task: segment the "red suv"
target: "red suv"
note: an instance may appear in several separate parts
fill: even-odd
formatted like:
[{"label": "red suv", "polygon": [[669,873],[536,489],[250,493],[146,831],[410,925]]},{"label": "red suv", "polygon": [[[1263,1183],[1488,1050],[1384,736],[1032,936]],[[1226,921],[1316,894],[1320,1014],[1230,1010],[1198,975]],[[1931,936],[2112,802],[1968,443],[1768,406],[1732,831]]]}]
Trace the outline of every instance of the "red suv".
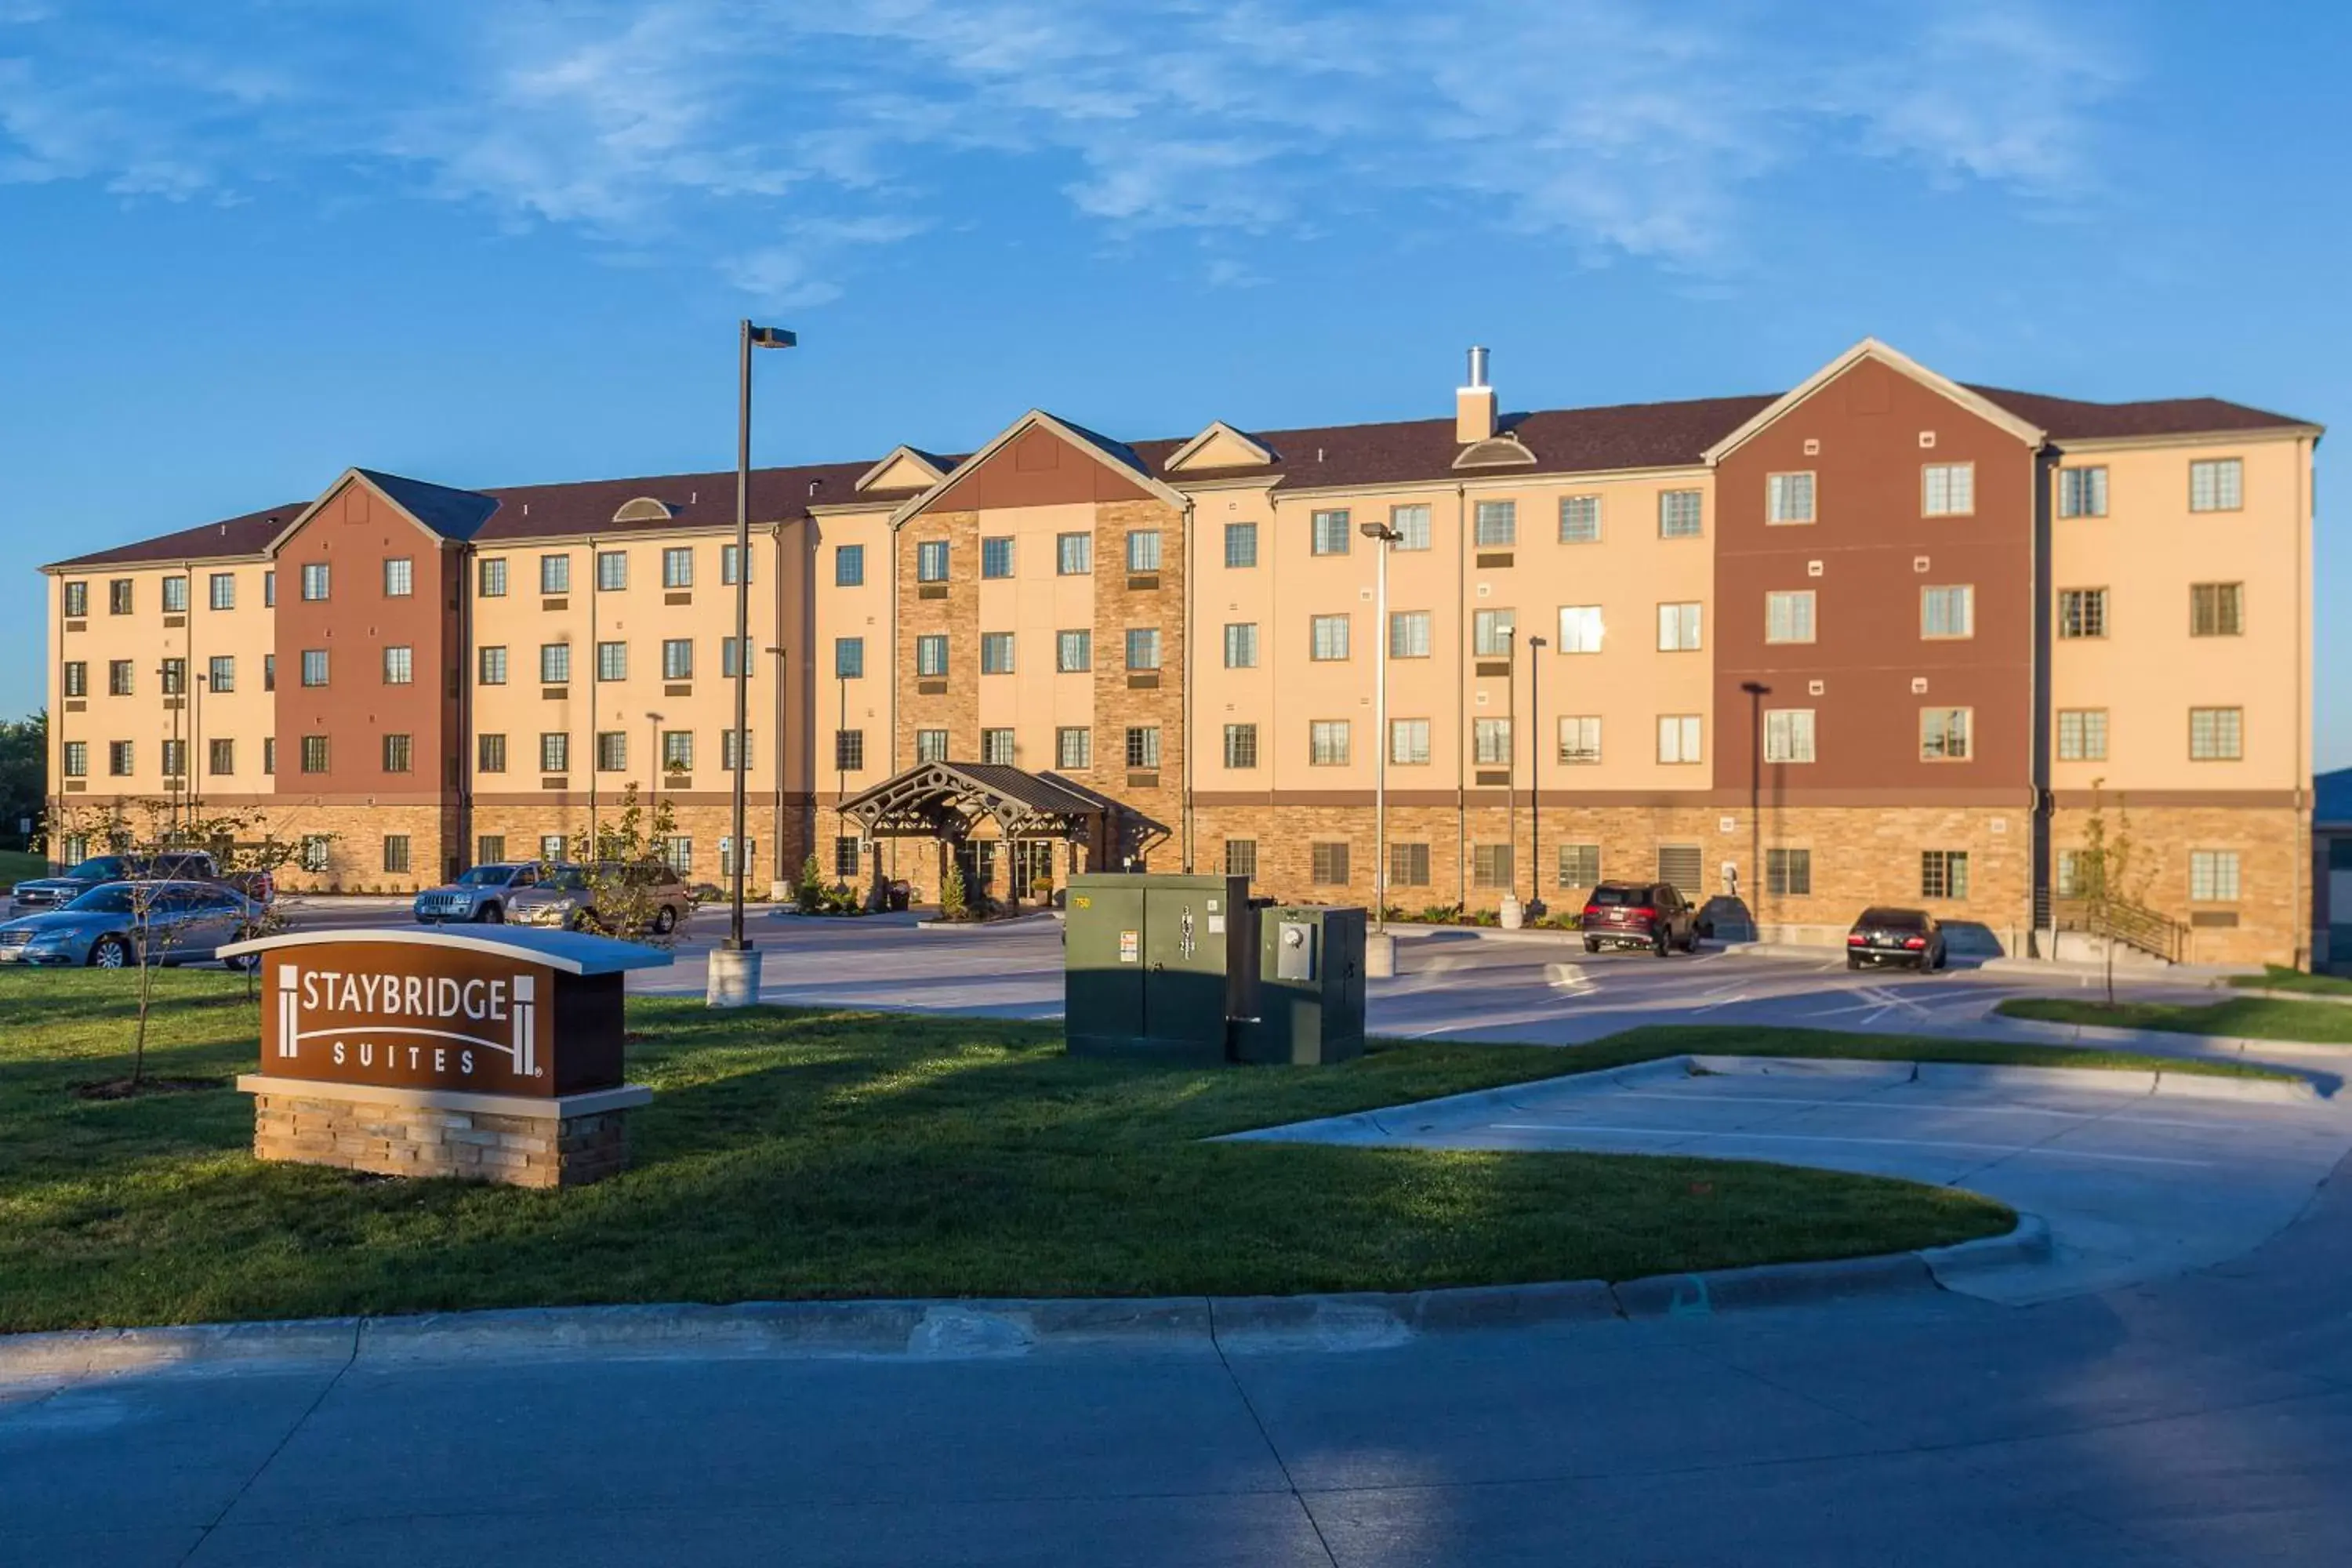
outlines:
[{"label": "red suv", "polygon": [[1586,952],[1597,953],[1604,943],[1614,946],[1647,947],[1663,958],[1675,946],[1687,952],[1695,950],[1697,939],[1696,910],[1672,885],[1603,882],[1593,889],[1583,910],[1580,922]]}]

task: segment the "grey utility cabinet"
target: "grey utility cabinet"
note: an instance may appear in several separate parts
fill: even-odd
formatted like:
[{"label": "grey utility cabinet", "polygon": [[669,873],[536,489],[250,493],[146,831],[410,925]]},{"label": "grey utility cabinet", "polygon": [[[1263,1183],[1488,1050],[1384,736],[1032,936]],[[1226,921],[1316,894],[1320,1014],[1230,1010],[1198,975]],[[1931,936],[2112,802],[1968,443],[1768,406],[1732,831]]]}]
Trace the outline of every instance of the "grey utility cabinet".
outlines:
[{"label": "grey utility cabinet", "polygon": [[1066,910],[1066,1038],[1071,1053],[1215,1065],[1231,1059],[1232,1021],[1253,1012],[1256,930],[1244,877],[1097,873],[1070,878]]},{"label": "grey utility cabinet", "polygon": [[1364,1050],[1366,910],[1359,908],[1274,905],[1258,909],[1259,973],[1255,1016],[1245,1018],[1236,1030],[1236,1055],[1240,1060],[1261,1063],[1329,1064],[1360,1057]]}]

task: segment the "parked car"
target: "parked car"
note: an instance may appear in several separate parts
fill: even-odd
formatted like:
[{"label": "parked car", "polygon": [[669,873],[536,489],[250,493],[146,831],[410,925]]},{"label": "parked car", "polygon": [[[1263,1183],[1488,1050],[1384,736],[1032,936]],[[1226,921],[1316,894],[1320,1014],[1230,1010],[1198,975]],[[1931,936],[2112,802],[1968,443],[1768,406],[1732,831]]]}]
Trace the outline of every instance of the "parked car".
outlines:
[{"label": "parked car", "polygon": [[1922,972],[1943,969],[1947,960],[1946,942],[1939,921],[1922,910],[1874,906],[1864,910],[1847,935],[1848,969],[1860,970],[1867,964],[1906,964]]},{"label": "parked car", "polygon": [[[625,935],[646,931],[663,935],[674,931],[691,910],[692,900],[679,875],[667,864],[656,861],[628,863],[601,861],[587,865],[565,863],[551,868],[534,887],[515,892],[509,900],[506,918],[516,923]],[[628,921],[604,905],[599,892],[626,887],[631,901],[646,907]],[[615,928],[624,922],[632,928],[625,931]]]},{"label": "parked car", "polygon": [[1647,947],[1662,958],[1676,946],[1687,952],[1695,950],[1698,939],[1696,910],[1673,885],[1665,883],[1633,883],[1610,881],[1594,887],[1582,910],[1580,921],[1586,952],[1598,952],[1602,946]]},{"label": "parked car", "polygon": [[83,893],[104,884],[130,879],[204,881],[226,886],[259,903],[268,904],[275,898],[274,879],[268,871],[222,872],[209,851],[173,849],[150,855],[109,854],[89,858],[57,876],[27,879],[16,884],[11,895],[12,913],[22,914],[64,907]]},{"label": "parked car", "polygon": [[512,895],[538,885],[541,869],[536,862],[482,864],[463,872],[455,881],[417,894],[413,906],[414,918],[422,924],[464,921],[499,923],[506,920]]},{"label": "parked car", "polygon": [[[62,908],[0,922],[0,963],[60,966],[126,967],[146,959],[166,964],[213,961],[218,949],[254,933],[265,915],[261,904],[220,883],[189,880],[134,880],[106,883],[86,890]],[[238,967],[252,963],[250,957],[227,963]]]}]

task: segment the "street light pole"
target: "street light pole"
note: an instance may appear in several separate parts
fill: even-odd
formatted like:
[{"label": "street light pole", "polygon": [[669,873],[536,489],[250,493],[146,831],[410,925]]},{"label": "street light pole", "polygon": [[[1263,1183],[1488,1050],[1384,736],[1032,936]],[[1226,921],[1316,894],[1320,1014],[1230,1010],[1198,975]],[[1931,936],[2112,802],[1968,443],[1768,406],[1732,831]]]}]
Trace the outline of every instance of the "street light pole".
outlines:
[{"label": "street light pole", "polygon": [[1540,651],[1549,645],[1548,638],[1535,634],[1528,639],[1530,660],[1530,696],[1531,848],[1530,896],[1528,907],[1531,919],[1540,915],[1544,909],[1541,894],[1540,819],[1540,763],[1542,747],[1539,691]]},{"label": "street light pole", "polygon": [[[744,930],[744,902],[748,712],[750,541],[750,474],[752,352],[756,348],[794,347],[797,335],[782,329],[759,327],[746,318],[739,325],[739,402],[738,479],[735,574],[736,580],[734,747],[736,765],[731,781],[731,862],[730,928],[726,949],[739,953],[751,950]],[[709,997],[719,1000],[718,981],[714,978]]]},{"label": "street light pole", "polygon": [[1385,928],[1388,870],[1385,811],[1385,776],[1391,745],[1386,703],[1391,631],[1387,595],[1389,554],[1403,535],[1391,526],[1375,521],[1360,523],[1360,531],[1378,546],[1375,635],[1377,642],[1375,710],[1376,784],[1375,793],[1375,902],[1372,933],[1379,938],[1378,943],[1368,943],[1366,975],[1393,975],[1394,948]]}]

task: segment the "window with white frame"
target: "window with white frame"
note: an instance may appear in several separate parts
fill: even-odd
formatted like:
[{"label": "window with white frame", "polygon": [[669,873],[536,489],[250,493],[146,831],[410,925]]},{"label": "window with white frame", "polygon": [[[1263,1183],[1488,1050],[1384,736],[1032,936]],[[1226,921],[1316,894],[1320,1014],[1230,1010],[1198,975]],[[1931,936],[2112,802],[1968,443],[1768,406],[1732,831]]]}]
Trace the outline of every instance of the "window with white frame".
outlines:
[{"label": "window with white frame", "polygon": [[1258,628],[1255,623],[1228,623],[1223,627],[1223,662],[1226,668],[1255,668],[1258,665]]},{"label": "window with white frame", "polygon": [[408,685],[413,683],[414,649],[405,646],[386,646],[383,651],[383,681],[388,685]]},{"label": "window with white frame", "polygon": [[1811,471],[1773,473],[1768,476],[1768,524],[1807,523],[1815,521],[1815,474]]},{"label": "window with white frame", "polygon": [[2056,713],[2057,752],[2061,761],[2103,761],[2107,759],[2108,713],[2106,710],[2061,710]]},{"label": "window with white frame", "polygon": [[1558,761],[1565,764],[1598,764],[1601,760],[1601,720],[1599,716],[1571,715],[1559,718],[1558,729]]},{"label": "window with white frame", "polygon": [[946,540],[920,541],[917,545],[917,579],[919,583],[946,583],[949,574],[949,543]]},{"label": "window with white frame", "polygon": [[981,672],[984,675],[1002,675],[1013,673],[1014,668],[1014,634],[1008,632],[982,633],[981,639]]},{"label": "window with white frame", "polygon": [[2057,635],[2063,639],[2105,637],[2107,634],[2107,592],[2105,588],[2060,590],[2058,596]]},{"label": "window with white frame", "polygon": [[1474,656],[1484,658],[1510,658],[1513,654],[1513,638],[1515,631],[1515,609],[1493,609],[1474,612],[1473,620]]},{"label": "window with white frame", "polygon": [[1764,760],[1769,763],[1811,763],[1817,761],[1815,736],[1815,710],[1765,710],[1764,714]]},{"label": "window with white frame", "polygon": [[1155,574],[1161,569],[1161,533],[1156,530],[1129,531],[1126,537],[1126,553],[1127,570],[1132,574]]},{"label": "window with white frame", "polygon": [[383,561],[383,595],[388,597],[405,597],[414,595],[414,563],[412,558],[389,558]]},{"label": "window with white frame", "polygon": [[1562,843],[1558,849],[1557,886],[1563,889],[1592,888],[1601,881],[1601,846],[1593,843]]},{"label": "window with white frame", "polygon": [[1125,634],[1125,668],[1130,670],[1148,671],[1160,669],[1161,661],[1160,632],[1155,627],[1143,628],[1129,628]]},{"label": "window with white frame", "polygon": [[915,760],[919,763],[948,761],[950,731],[943,728],[926,728],[917,730],[915,736]]},{"label": "window with white frame", "polygon": [[1426,611],[1391,612],[1389,631],[1389,656],[1392,658],[1424,658],[1432,657],[1432,615]]},{"label": "window with white frame", "polygon": [[1559,505],[1559,539],[1560,542],[1597,542],[1601,535],[1601,498],[1598,495],[1571,495],[1561,497]]},{"label": "window with white frame", "polygon": [[1920,710],[1920,759],[1928,762],[1967,761],[1971,753],[1972,709],[1965,708],[1928,708]]},{"label": "window with white frame", "polygon": [[1482,549],[1511,548],[1516,542],[1516,502],[1511,500],[1481,500],[1475,504],[1474,514],[1474,544]]},{"label": "window with white frame", "polygon": [[1400,551],[1428,551],[1433,547],[1432,510],[1426,503],[1392,506],[1391,512],[1390,527],[1399,537],[1391,548]]},{"label": "window with white frame", "polygon": [[1091,729],[1087,727],[1061,727],[1056,729],[1056,766],[1066,771],[1088,770],[1091,766]]},{"label": "window with white frame", "polygon": [[1661,537],[1669,538],[1699,537],[1703,531],[1703,492],[1696,489],[1663,490],[1659,496],[1659,532]]},{"label": "window with white frame", "polygon": [[2191,708],[2189,752],[2191,761],[2239,760],[2242,758],[2242,709],[2235,707]]},{"label": "window with white frame", "polygon": [[1083,628],[1058,631],[1056,635],[1056,670],[1061,673],[1080,673],[1091,670],[1091,630]]},{"label": "window with white frame", "polygon": [[919,677],[935,678],[947,676],[949,667],[949,637],[943,634],[922,634],[915,638],[917,672]]},{"label": "window with white frame", "polygon": [[322,563],[305,563],[301,569],[301,598],[307,602],[326,601],[330,596],[331,578],[329,564]]},{"label": "window with white frame", "polygon": [[1314,555],[1337,555],[1349,553],[1351,547],[1352,526],[1349,510],[1313,510],[1310,521],[1310,549]]},{"label": "window with white frame", "polygon": [[1973,585],[1924,586],[1921,591],[1921,637],[1929,639],[1966,639],[1973,637]]},{"label": "window with white frame", "polygon": [[1766,639],[1768,643],[1812,643],[1816,637],[1816,592],[1811,590],[1767,592]]},{"label": "window with white frame", "polygon": [[1393,765],[1427,765],[1431,759],[1431,724],[1427,719],[1395,719],[1391,721],[1390,763]]},{"label": "window with white frame", "polygon": [[1350,722],[1343,721],[1313,721],[1310,725],[1310,764],[1320,766],[1345,766],[1349,761],[1350,739]]},{"label": "window with white frame", "polygon": [[1973,514],[1973,463],[1923,465],[1922,515],[1929,517]]},{"label": "window with white frame", "polygon": [[2240,897],[2240,854],[2233,850],[2191,850],[2189,899],[2195,903],[2236,902]]},{"label": "window with white frame", "polygon": [[1559,649],[1561,654],[1596,654],[1601,651],[1604,629],[1602,607],[1596,605],[1562,606],[1559,613]]},{"label": "window with white frame", "polygon": [[1313,616],[1310,626],[1310,658],[1317,661],[1337,661],[1349,658],[1349,638],[1350,618],[1348,615]]},{"label": "window with white frame", "polygon": [[1255,769],[1258,762],[1258,731],[1255,723],[1227,723],[1223,728],[1223,752],[1224,766],[1230,769]]},{"label": "window with white frame", "polygon": [[1696,651],[1701,647],[1700,620],[1701,605],[1696,602],[1663,603],[1658,605],[1658,647],[1660,651]]},{"label": "window with white frame", "polygon": [[2242,460],[2236,458],[2192,461],[2189,467],[2191,512],[2236,510],[2242,509]]},{"label": "window with white frame", "polygon": [[1083,575],[1091,574],[1092,534],[1086,532],[1068,532],[1056,535],[1056,571],[1058,575]]},{"label": "window with white frame", "polygon": [[302,650],[300,684],[306,688],[320,688],[329,685],[329,652],[323,649]]},{"label": "window with white frame", "polygon": [[2103,517],[2108,513],[2108,469],[2103,466],[2062,468],[2059,472],[2059,514],[2062,518]]},{"label": "window with white frame", "polygon": [[1658,720],[1657,760],[1662,763],[1679,764],[1695,764],[1702,762],[1700,720],[1699,715],[1661,715]]},{"label": "window with white frame", "polygon": [[1473,721],[1474,763],[1480,766],[1507,767],[1513,760],[1511,721],[1507,718],[1479,718]]}]

